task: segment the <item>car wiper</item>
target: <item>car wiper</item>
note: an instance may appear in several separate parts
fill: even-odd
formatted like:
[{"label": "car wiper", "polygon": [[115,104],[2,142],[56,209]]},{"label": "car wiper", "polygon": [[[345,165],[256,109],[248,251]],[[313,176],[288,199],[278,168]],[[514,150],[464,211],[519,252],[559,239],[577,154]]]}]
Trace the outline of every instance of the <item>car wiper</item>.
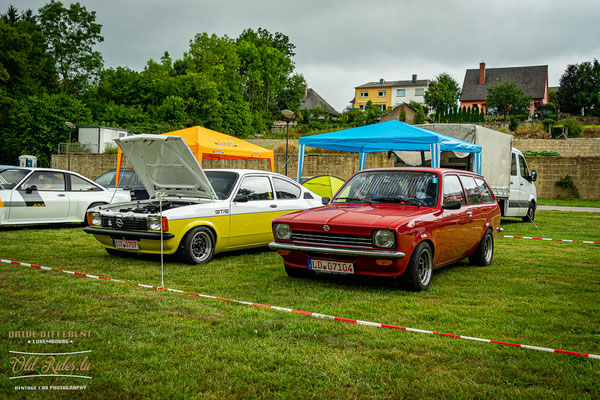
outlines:
[{"label": "car wiper", "polygon": [[400,197],[380,197],[372,199],[374,202],[391,203],[400,203],[419,206],[424,206],[425,204],[422,200],[414,198]]},{"label": "car wiper", "polygon": [[363,199],[355,197],[339,197],[341,198],[336,198],[334,202],[337,202],[341,200],[346,200],[346,202],[359,202],[371,204],[371,201],[367,199]]}]

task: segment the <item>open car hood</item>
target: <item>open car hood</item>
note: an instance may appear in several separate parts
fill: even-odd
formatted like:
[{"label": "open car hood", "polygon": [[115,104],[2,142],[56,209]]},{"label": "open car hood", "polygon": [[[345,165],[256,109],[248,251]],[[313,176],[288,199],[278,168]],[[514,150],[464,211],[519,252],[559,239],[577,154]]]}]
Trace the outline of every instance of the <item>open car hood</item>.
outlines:
[{"label": "open car hood", "polygon": [[175,195],[187,197],[195,197],[215,199],[216,195],[204,172],[190,149],[181,137],[143,134],[116,139],[115,141],[133,167],[150,196],[154,196],[159,192],[169,195]]}]

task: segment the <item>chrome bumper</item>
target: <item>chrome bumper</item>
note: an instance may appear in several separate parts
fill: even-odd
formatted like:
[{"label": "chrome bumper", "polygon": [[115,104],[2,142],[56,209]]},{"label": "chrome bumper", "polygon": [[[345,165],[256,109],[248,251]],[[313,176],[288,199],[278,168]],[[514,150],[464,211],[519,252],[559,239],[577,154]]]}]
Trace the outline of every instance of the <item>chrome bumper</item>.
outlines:
[{"label": "chrome bumper", "polygon": [[381,250],[357,249],[349,249],[306,245],[301,245],[289,243],[285,243],[271,242],[269,245],[270,248],[276,250],[284,250],[308,252],[316,252],[330,254],[371,257],[392,258],[401,258],[405,257],[405,253],[397,251]]},{"label": "chrome bumper", "polygon": [[[104,235],[109,236],[112,238],[121,238],[134,239],[161,240],[161,236],[160,233],[154,232],[126,231],[122,230],[101,228],[96,228],[87,226],[83,228],[84,232],[91,234],[98,235]],[[163,233],[162,237],[164,241],[165,240],[173,238],[175,234],[167,233]]]}]

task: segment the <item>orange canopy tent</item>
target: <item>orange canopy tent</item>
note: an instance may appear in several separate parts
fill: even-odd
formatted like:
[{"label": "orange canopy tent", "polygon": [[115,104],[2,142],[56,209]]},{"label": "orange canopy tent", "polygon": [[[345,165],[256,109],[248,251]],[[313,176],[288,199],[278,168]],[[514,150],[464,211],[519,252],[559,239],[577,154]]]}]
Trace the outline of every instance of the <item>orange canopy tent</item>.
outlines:
[{"label": "orange canopy tent", "polygon": [[[165,133],[162,135],[181,136],[201,165],[203,159],[269,159],[271,171],[274,172],[274,152],[235,137],[202,127],[198,126]],[[118,187],[118,180],[122,162],[123,154],[119,147],[117,159],[116,184]]]}]

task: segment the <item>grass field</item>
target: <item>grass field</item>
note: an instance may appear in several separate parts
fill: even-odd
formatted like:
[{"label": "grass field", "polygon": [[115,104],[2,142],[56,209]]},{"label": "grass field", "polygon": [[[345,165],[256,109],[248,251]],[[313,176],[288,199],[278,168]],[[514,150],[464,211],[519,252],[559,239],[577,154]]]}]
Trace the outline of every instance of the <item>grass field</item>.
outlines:
[{"label": "grass field", "polygon": [[[416,398],[597,398],[600,391],[600,360],[528,350],[451,338],[361,326],[163,291],[159,291],[1,263],[0,268],[0,312],[2,357],[0,397],[122,398]],[[493,265],[475,268],[464,262],[435,272],[429,291],[418,293],[402,291],[382,281],[322,275],[304,280],[287,278],[277,253],[262,250],[218,255],[209,265],[189,266],[169,258],[165,264],[165,287],[343,317],[429,330],[588,353],[600,354],[600,245],[497,238]],[[0,229],[0,258],[25,262],[159,286],[161,277],[159,258],[146,256],[112,257],[78,227]],[[9,350],[27,352],[68,352],[89,350],[90,379],[53,377],[9,380],[12,375]],[[546,237],[600,241],[600,214],[538,211],[535,225],[508,218],[501,223],[507,235],[540,236],[539,228]],[[27,339],[8,337],[13,331],[91,331],[91,338],[73,338],[73,344],[29,344]],[[86,391],[15,391],[15,385],[87,385]]]},{"label": "grass field", "polygon": [[538,198],[538,204],[541,205],[569,206],[578,207],[593,207],[600,208],[600,200],[590,200],[570,198],[571,199],[544,199]]}]

